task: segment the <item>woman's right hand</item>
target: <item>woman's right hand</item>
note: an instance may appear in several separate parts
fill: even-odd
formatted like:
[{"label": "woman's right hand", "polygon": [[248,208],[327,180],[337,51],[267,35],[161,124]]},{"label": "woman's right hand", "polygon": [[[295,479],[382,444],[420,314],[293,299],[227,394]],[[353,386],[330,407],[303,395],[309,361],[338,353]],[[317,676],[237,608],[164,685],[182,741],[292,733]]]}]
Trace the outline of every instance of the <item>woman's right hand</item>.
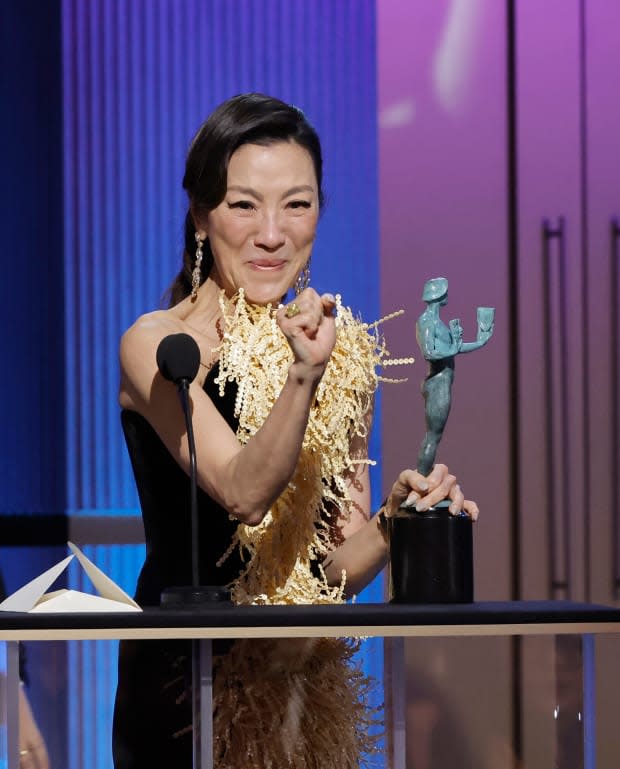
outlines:
[{"label": "woman's right hand", "polygon": [[326,367],[335,343],[336,335],[334,311],[336,304],[334,297],[330,294],[319,295],[314,289],[308,288],[299,294],[293,301],[279,309],[276,316],[278,324],[285,336],[294,354],[294,365],[299,375],[304,377],[308,376],[316,381],[320,379]]}]

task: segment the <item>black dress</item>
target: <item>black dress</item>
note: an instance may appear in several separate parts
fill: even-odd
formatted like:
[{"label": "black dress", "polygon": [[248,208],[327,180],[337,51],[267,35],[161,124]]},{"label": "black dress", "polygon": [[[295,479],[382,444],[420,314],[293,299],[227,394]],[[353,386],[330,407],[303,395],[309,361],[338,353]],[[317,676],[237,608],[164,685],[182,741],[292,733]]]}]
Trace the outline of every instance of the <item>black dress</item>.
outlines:
[{"label": "black dress", "polygon": [[[189,769],[192,765],[191,704],[188,689],[191,674],[190,643],[183,641],[123,641],[119,651],[119,676],[114,717],[113,750],[115,769]],[[121,417],[141,504],[146,539],[146,558],[138,580],[135,600],[142,606],[159,606],[161,592],[166,587],[191,584],[191,535],[189,478],[169,453],[150,424],[136,412],[124,410]],[[238,577],[242,562],[233,552],[220,567],[216,565],[229,546],[237,525],[222,508],[205,493],[198,490],[200,577],[201,584],[224,585]],[[220,397],[214,380],[217,374],[216,365],[205,379],[204,388],[232,429],[237,429],[234,414],[235,387],[228,382],[224,397]]]}]

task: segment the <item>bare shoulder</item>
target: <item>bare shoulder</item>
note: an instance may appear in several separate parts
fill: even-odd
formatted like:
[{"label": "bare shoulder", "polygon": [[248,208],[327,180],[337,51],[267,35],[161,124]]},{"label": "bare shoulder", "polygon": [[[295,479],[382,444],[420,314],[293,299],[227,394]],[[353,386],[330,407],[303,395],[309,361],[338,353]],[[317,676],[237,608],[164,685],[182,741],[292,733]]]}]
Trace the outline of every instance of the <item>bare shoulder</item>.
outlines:
[{"label": "bare shoulder", "polygon": [[171,312],[163,310],[149,313],[140,316],[122,336],[120,344],[120,366],[121,372],[120,395],[121,404],[126,406],[136,405],[135,401],[145,397],[150,388],[157,370],[156,355],[157,348],[162,339],[168,334],[182,330],[179,319]]},{"label": "bare shoulder", "polygon": [[173,314],[165,310],[160,310],[141,315],[122,336],[120,345],[121,365],[126,361],[128,355],[132,357],[137,353],[145,352],[158,345],[162,338],[170,333],[174,333],[181,330],[180,320]]},{"label": "bare shoulder", "polygon": [[133,344],[142,339],[149,339],[154,337],[161,336],[174,331],[180,328],[181,324],[177,315],[167,310],[157,310],[140,316],[136,320],[125,332],[121,340],[122,345],[126,340]]}]

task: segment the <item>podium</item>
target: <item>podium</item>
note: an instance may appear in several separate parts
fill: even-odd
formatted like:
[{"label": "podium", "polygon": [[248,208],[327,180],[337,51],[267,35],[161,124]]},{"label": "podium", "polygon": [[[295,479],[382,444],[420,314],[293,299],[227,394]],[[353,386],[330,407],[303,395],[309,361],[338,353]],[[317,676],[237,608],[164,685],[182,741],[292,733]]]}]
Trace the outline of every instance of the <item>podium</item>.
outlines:
[{"label": "podium", "polygon": [[[7,769],[19,769],[17,723],[18,675],[18,641],[196,639],[200,641],[201,659],[201,724],[195,724],[194,735],[202,744],[200,765],[193,769],[213,769],[212,736],[211,646],[214,639],[333,637],[383,637],[391,640],[393,665],[403,663],[403,639],[419,637],[512,636],[553,636],[559,650],[570,649],[571,664],[581,669],[581,675],[574,678],[577,691],[564,691],[562,695],[580,703],[581,718],[563,721],[561,702],[556,723],[556,740],[559,746],[569,744],[572,749],[558,752],[562,758],[556,769],[595,769],[593,748],[595,707],[593,682],[595,669],[594,637],[597,633],[620,634],[620,609],[567,601],[529,601],[525,602],[482,602],[469,604],[415,605],[369,604],[274,606],[214,606],[194,611],[147,609],[141,613],[38,614],[0,613],[0,652],[6,664]],[[393,750],[392,769],[406,769],[405,752],[404,685],[402,675],[393,675],[389,694],[394,712],[391,739]]]}]

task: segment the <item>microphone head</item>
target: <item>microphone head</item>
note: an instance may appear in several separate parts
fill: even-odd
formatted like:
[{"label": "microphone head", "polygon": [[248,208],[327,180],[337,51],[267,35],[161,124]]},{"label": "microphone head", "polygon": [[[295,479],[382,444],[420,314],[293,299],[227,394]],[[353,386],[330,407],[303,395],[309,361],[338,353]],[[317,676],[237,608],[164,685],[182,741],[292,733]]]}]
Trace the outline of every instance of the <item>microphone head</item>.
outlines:
[{"label": "microphone head", "polygon": [[198,371],[200,362],[200,350],[195,340],[186,333],[176,333],[164,337],[158,347],[156,355],[157,364],[160,372],[164,378],[177,384],[182,380],[193,381]]}]

